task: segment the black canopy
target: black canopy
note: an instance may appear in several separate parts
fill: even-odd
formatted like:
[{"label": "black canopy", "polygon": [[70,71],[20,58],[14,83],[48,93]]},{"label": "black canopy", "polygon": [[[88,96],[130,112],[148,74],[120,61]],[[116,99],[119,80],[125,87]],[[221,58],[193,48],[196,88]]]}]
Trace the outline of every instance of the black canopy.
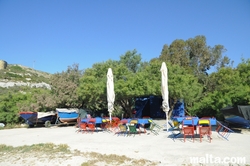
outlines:
[{"label": "black canopy", "polygon": [[235,107],[226,107],[221,109],[221,111],[223,114],[225,118],[227,118],[231,116],[238,116],[242,117],[247,120],[250,120],[250,105],[239,105]]}]

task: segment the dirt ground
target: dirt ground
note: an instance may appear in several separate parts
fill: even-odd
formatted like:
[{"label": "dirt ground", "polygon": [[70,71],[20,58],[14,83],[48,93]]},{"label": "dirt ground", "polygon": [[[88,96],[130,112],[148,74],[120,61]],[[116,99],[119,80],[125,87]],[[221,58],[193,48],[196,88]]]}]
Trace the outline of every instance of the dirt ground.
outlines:
[{"label": "dirt ground", "polygon": [[[249,142],[250,138],[250,130],[240,130],[230,134],[227,140],[223,139],[214,131],[213,131],[211,144],[205,137],[200,143],[200,139],[197,134],[193,143],[190,137],[184,142],[182,134],[177,139],[173,139],[173,132],[169,131],[168,132],[163,128],[159,130],[159,135],[156,135],[149,131],[145,133],[128,136],[119,135],[109,132],[96,132],[92,134],[88,133],[77,133],[75,126],[69,126],[65,127],[53,127],[47,128],[43,127],[37,128],[24,128],[0,130],[0,144],[8,145],[16,147],[26,145],[30,145],[44,143],[51,143],[57,145],[64,144],[69,146],[72,152],[70,153],[61,155],[57,154],[43,154],[43,152],[35,154],[21,153],[16,154],[0,153],[0,165],[17,165],[25,166],[30,165],[41,165],[54,166],[58,165],[67,166],[75,166],[93,160],[85,154],[95,152],[102,155],[110,155],[114,154],[120,156],[125,156],[137,160],[148,160],[149,162],[144,165],[149,165],[155,163],[160,166],[171,165],[239,165],[250,165],[250,156],[249,152],[250,146]],[[101,158],[99,155],[100,161],[94,165],[112,165],[112,163],[103,163]],[[233,161],[237,158],[245,158],[245,162],[242,163]],[[134,165],[132,161],[128,161],[122,165]],[[160,125],[164,124],[166,121],[155,121]],[[198,163],[194,162],[192,158],[197,158],[199,159]],[[222,163],[224,158],[231,159],[226,162]],[[220,159],[220,162],[215,163],[213,159]],[[79,154],[75,153],[76,150]]]}]

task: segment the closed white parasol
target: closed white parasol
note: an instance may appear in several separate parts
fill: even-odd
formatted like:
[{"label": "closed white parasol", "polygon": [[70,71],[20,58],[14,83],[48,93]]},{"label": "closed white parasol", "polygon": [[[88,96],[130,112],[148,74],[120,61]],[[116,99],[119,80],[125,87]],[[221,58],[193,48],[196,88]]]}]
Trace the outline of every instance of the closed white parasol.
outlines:
[{"label": "closed white parasol", "polygon": [[109,68],[107,74],[107,96],[108,106],[108,110],[110,117],[110,123],[112,119],[112,113],[114,109],[114,105],[115,95],[114,88],[113,75],[112,70],[113,69]]},{"label": "closed white parasol", "polygon": [[168,83],[168,74],[167,67],[165,62],[162,62],[162,65],[160,70],[161,72],[161,91],[163,100],[162,105],[163,110],[166,114],[166,118],[167,132],[168,130],[168,112],[170,108],[169,107],[169,98]]}]

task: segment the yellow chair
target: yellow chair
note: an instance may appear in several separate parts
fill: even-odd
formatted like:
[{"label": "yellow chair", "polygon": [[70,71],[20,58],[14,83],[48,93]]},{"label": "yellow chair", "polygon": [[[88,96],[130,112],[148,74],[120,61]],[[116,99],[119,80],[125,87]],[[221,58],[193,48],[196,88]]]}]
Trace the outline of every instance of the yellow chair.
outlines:
[{"label": "yellow chair", "polygon": [[128,133],[127,128],[128,127],[124,124],[120,124],[118,125],[119,129],[115,134],[117,134],[118,137],[120,134],[124,134],[124,136]]},{"label": "yellow chair", "polygon": [[130,124],[138,124],[138,120],[136,119],[132,119],[130,122]]}]

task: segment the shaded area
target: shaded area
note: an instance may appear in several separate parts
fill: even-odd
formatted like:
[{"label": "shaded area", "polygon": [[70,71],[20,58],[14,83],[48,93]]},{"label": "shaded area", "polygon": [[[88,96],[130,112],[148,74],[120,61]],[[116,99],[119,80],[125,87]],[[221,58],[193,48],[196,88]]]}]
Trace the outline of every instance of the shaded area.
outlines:
[{"label": "shaded area", "polygon": [[[150,117],[156,119],[165,119],[166,117],[166,113],[162,110],[161,105],[162,107],[162,97],[154,96],[150,96],[148,97],[144,97],[136,98],[135,107],[136,112],[135,117],[137,118]],[[178,100],[174,106],[173,112],[171,117],[176,116],[183,117],[185,116],[184,103],[182,100]]]},{"label": "shaded area", "polygon": [[224,115],[225,121],[226,122],[233,126],[238,127],[246,128],[250,128],[250,105],[237,105],[239,106],[232,107],[230,106],[223,108],[220,110],[223,115]]}]

